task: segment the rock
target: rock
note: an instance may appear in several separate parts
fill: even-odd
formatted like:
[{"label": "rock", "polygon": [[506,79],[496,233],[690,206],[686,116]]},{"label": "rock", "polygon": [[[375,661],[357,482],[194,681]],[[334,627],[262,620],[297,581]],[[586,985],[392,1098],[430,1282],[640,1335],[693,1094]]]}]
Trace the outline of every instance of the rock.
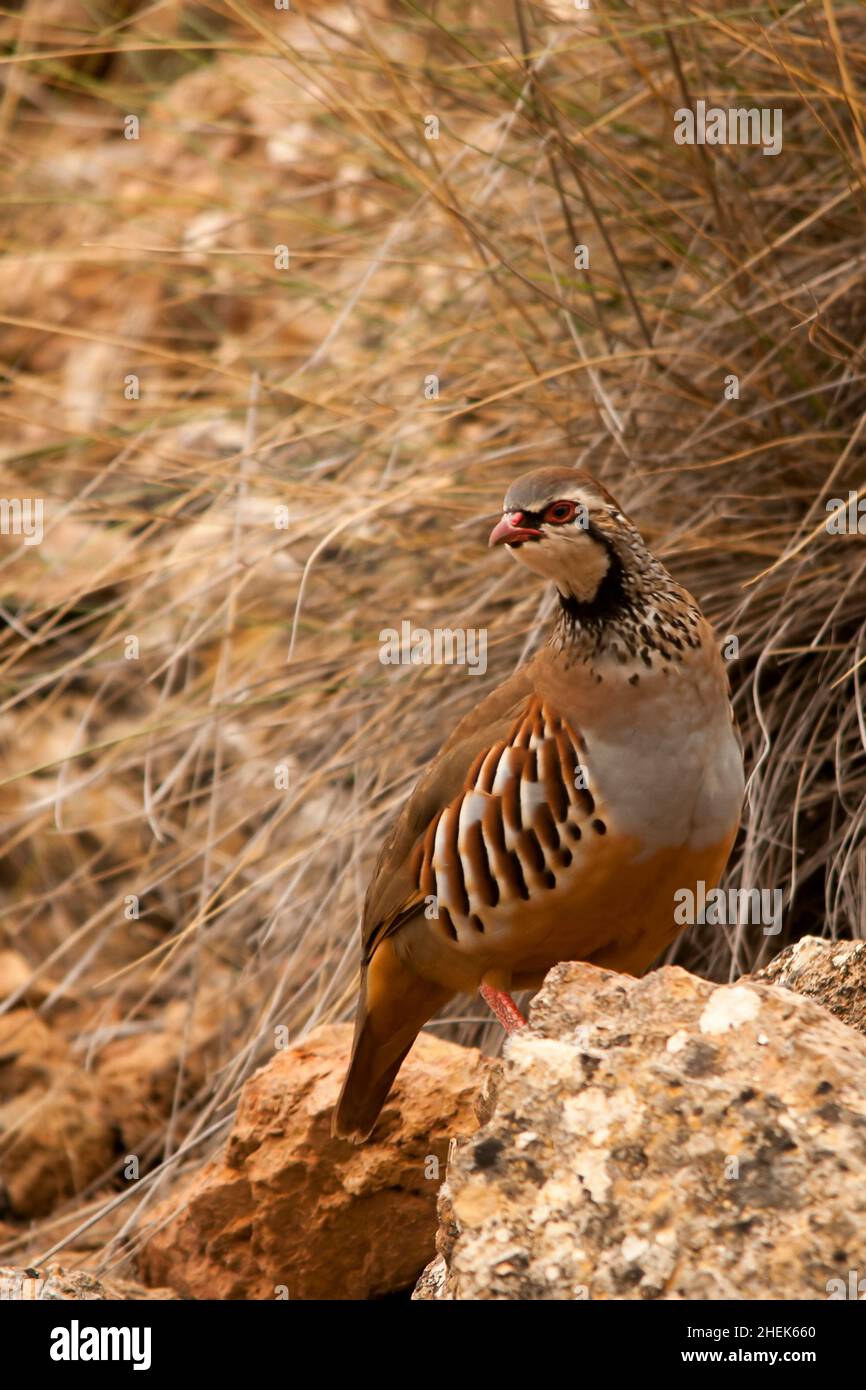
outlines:
[{"label": "rock", "polygon": [[[437,1300],[454,1298],[449,1277],[449,1266],[452,1253],[459,1231],[453,1211],[449,1185],[446,1180],[440,1189],[437,1202],[438,1227],[435,1241],[437,1256],[425,1269],[412,1295],[413,1300]],[[485,1118],[476,1106],[481,1121]]]},{"label": "rock", "polygon": [[27,1008],[19,1008],[0,1015],[0,1102],[12,1099],[31,1087],[50,1085],[52,1075],[68,1061],[68,1050],[65,1041]]},{"label": "rock", "polygon": [[15,993],[22,1002],[32,1006],[37,1006],[45,1001],[58,987],[54,980],[44,975],[34,976],[34,971],[26,959],[20,952],[10,949],[0,950],[0,1004]]},{"label": "rock", "polygon": [[440,1263],[426,1270],[416,1298],[495,1299],[824,1299],[850,1286],[850,1272],[866,1270],[866,1039],[811,1000],[761,980],[720,987],[670,966],[639,980],[571,962],[554,968],[534,1002],[528,1028],[508,1038],[492,1116],[474,1137],[458,1145],[448,1168],[448,1187],[458,1234],[440,1233]]},{"label": "rock", "polygon": [[26,1008],[0,1015],[0,1200],[15,1217],[37,1216],[50,1212],[58,1202],[74,1194],[110,1168],[115,1159],[115,1132],[103,1087],[97,1078],[70,1063],[66,1043]]},{"label": "rock", "polygon": [[52,1265],[45,1269],[0,1267],[0,1300],[24,1301],[37,1300],[49,1301],[134,1300],[173,1300],[178,1296],[171,1290],[147,1288],[132,1281],[98,1278],[83,1270],[65,1270],[61,1265]]},{"label": "rock", "polygon": [[866,1034],[866,941],[850,941],[830,940],[807,936],[785,948],[768,964],[749,978],[769,981],[814,999],[847,1024]]},{"label": "rock", "polygon": [[405,1064],[370,1141],[357,1147],[330,1137],[330,1118],[347,1062],[352,1034],[350,1025],[323,1026],[291,1048],[279,1053],[245,1084],[231,1133],[221,1154],[153,1214],[153,1236],[140,1257],[139,1272],[148,1283],[168,1284],[185,1297],[216,1299],[363,1299],[411,1288],[433,1253],[436,1201],[451,1137],[469,1136],[477,1127],[473,1106],[490,1064],[475,1049],[463,1048],[422,1032]]},{"label": "rock", "polygon": [[127,1036],[120,1036],[102,1045],[93,1063],[95,1072],[111,1100],[113,1114],[125,1153],[136,1155],[164,1126],[175,1099],[180,1061],[183,1055],[183,1080],[179,1097],[180,1103],[189,1099],[204,1082],[208,1071],[219,1059],[220,1027],[228,1021],[225,998],[202,988],[190,1018],[186,1000],[179,1000],[166,1004],[153,1024]]},{"label": "rock", "polygon": [[[113,1037],[96,1048],[92,1036],[79,1034],[70,1045],[62,1034],[24,1006],[0,1015],[0,1205],[17,1217],[41,1216],[103,1174],[119,1173],[126,1155],[139,1156],[163,1129],[178,1088],[179,1058],[185,1055],[181,1103],[203,1083],[208,1068],[217,1058],[221,1028],[227,1012],[204,990],[190,1019],[186,1001],[174,1001],[163,1009],[158,1020],[126,1036]],[[19,963],[0,953],[0,971],[6,968],[6,980],[18,987],[23,979]],[[89,1069],[79,1064],[87,1056]]]},{"label": "rock", "polygon": [[438,1256],[435,1260],[426,1266],[412,1294],[412,1301],[418,1301],[443,1300],[454,1299],[455,1295],[450,1290],[448,1266],[443,1256]]}]

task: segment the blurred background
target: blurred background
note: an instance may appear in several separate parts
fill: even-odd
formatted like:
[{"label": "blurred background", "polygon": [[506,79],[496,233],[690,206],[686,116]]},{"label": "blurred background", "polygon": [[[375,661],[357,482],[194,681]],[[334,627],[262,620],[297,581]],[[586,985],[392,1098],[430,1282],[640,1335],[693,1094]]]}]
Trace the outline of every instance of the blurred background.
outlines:
[{"label": "blurred background", "polygon": [[[42,544],[0,535],[0,1263],[27,1264],[60,1249],[107,1271],[131,1265],[156,1198],[223,1138],[242,1083],[281,1041],[352,1013],[361,902],[382,835],[416,776],[458,717],[543,640],[548,601],[529,574],[485,548],[508,481],[538,464],[580,465],[607,484],[737,653],[728,665],[752,783],[728,885],[784,890],[783,933],[745,927],[689,929],[669,958],[717,981],[738,977],[802,934],[866,937],[863,536],[826,533],[827,500],[865,494],[866,33],[856,0],[751,5],[472,0],[184,4],[29,0],[2,13],[2,497],[44,500]],[[783,149],[675,144],[674,111],[697,103],[781,110]],[[412,625],[487,629],[488,668],[382,665],[379,632]],[[431,1026],[441,1036],[499,1046],[478,1001],[462,1000]]]}]

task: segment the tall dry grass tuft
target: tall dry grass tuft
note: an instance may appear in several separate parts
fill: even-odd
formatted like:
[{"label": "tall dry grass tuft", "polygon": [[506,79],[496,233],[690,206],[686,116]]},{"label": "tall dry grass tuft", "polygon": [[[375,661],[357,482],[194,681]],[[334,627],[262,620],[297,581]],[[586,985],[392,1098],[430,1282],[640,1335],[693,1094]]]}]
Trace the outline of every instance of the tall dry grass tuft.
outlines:
[{"label": "tall dry grass tuft", "polygon": [[[2,306],[4,353],[2,496],[45,499],[42,545],[1,539],[2,947],[23,954],[42,990],[41,1015],[69,1036],[81,1063],[98,1074],[121,1043],[175,1020],[178,1057],[162,1114],[140,1138],[144,1179],[133,1186],[107,1174],[26,1236],[11,1229],[0,1254],[80,1245],[100,1230],[106,1268],[133,1254],[157,1192],[222,1134],[242,1080],[270,1054],[279,1024],[292,1036],[351,1011],[358,917],[368,874],[386,824],[452,722],[542,639],[547,604],[523,572],[485,553],[486,528],[511,477],[540,462],[577,463],[605,481],[740,653],[730,671],[752,776],[747,816],[729,883],[785,889],[784,933],[706,927],[686,934],[672,956],[720,980],[750,969],[801,932],[866,936],[866,860],[864,856],[866,593],[862,536],[827,534],[827,500],[865,491],[866,46],[858,3],[672,6],[658,0],[527,3],[294,4],[291,14],[242,1],[161,8],[45,1],[1,22],[9,45],[0,118],[7,159]],[[456,667],[388,667],[379,662],[379,632],[407,620],[424,627],[486,627],[490,662],[483,679]],[[675,144],[674,111],[697,103],[782,110],[783,149]],[[438,1031],[478,1040],[482,1011],[464,1001]]]}]

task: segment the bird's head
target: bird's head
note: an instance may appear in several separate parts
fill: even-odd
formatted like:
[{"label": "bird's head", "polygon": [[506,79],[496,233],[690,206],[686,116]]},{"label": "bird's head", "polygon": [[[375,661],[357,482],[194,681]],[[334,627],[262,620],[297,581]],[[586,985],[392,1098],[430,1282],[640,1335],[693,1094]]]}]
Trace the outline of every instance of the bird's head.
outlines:
[{"label": "bird's head", "polygon": [[503,515],[491,533],[489,545],[506,545],[513,555],[538,574],[553,581],[563,598],[584,605],[594,604],[604,586],[620,582],[625,558],[637,535],[611,495],[587,473],[569,469],[541,468],[519,477],[509,489],[504,502]]}]

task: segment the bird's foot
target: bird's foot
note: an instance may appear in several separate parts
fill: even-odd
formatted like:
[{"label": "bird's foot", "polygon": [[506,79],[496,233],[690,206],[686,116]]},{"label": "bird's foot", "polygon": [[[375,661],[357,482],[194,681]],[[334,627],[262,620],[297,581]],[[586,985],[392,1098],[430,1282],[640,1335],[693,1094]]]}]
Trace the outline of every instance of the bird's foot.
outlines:
[{"label": "bird's foot", "polygon": [[479,993],[505,1030],[510,1033],[526,1025],[526,1021],[516,1004],[509,994],[486,983],[482,983],[479,988]]}]

